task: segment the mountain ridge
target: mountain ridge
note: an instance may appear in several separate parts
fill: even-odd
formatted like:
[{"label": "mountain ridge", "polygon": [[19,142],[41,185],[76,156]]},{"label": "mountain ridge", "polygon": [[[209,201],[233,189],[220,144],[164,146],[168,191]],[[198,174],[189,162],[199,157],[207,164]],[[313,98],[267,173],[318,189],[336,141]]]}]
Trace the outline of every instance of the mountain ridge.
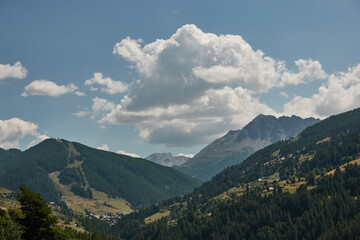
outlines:
[{"label": "mountain ridge", "polygon": [[182,165],[175,168],[203,181],[208,180],[223,169],[229,166],[239,163],[256,151],[272,143],[290,138],[295,136],[308,126],[320,121],[319,119],[311,118],[303,119],[294,115],[290,117],[282,116],[278,118],[273,116],[260,114],[240,130],[231,130],[221,138],[217,139],[204,148],[191,159]]},{"label": "mountain ridge", "polygon": [[165,153],[154,153],[146,157],[145,159],[156,163],[164,166],[171,167],[175,165],[178,166],[183,164],[190,159],[190,157],[180,156],[175,156],[175,157],[169,152]]}]

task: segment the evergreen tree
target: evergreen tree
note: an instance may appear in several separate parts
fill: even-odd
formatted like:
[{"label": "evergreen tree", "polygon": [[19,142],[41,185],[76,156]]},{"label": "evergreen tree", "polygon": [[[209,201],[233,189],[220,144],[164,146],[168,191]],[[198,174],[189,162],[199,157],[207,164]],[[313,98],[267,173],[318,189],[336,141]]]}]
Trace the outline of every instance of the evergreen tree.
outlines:
[{"label": "evergreen tree", "polygon": [[13,221],[6,212],[5,210],[0,209],[0,240],[9,240],[7,239],[15,240],[19,240],[21,239],[21,235],[22,233],[20,225]]},{"label": "evergreen tree", "polygon": [[27,240],[55,239],[56,231],[51,227],[57,223],[57,218],[51,215],[51,209],[41,197],[40,193],[34,193],[28,189],[24,185],[20,185],[19,189],[22,192],[18,194],[18,199],[21,205],[21,209],[25,217],[19,219],[19,223],[23,226],[24,230],[22,237]]}]

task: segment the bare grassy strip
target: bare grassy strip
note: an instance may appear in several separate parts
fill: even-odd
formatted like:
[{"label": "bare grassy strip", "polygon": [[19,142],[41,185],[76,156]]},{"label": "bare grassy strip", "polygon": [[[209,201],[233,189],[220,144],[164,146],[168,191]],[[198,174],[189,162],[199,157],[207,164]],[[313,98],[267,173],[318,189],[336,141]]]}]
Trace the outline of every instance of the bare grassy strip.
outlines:
[{"label": "bare grassy strip", "polygon": [[10,209],[20,208],[20,203],[15,199],[13,199],[2,197],[3,193],[5,195],[13,193],[14,192],[5,188],[0,187],[0,208],[5,210]]},{"label": "bare grassy strip", "polygon": [[[342,165],[341,167],[340,165],[340,170],[343,171],[344,171],[346,166],[349,164],[355,164],[355,162],[358,166],[360,163],[360,158],[358,159],[357,159]],[[331,175],[329,174],[333,175],[335,173],[336,169],[334,169],[330,171],[325,174],[326,175]]]},{"label": "bare grassy strip", "polygon": [[76,156],[80,155],[80,153],[79,153],[71,142],[68,142],[68,147],[70,155],[71,153],[75,155]]},{"label": "bare grassy strip", "polygon": [[170,215],[171,212],[169,210],[165,209],[161,209],[160,212],[154,214],[146,218],[145,219],[145,224],[148,224],[158,220],[169,215]]},{"label": "bare grassy strip", "polygon": [[74,160],[74,163],[70,164],[70,162],[67,166],[67,168],[76,168],[80,166],[82,166],[80,165],[84,162],[82,161]]},{"label": "bare grassy strip", "polygon": [[51,179],[55,186],[56,190],[60,191],[61,192],[63,196],[69,196],[74,195],[70,190],[70,184],[69,186],[63,185],[59,182],[59,178],[60,172],[58,171],[54,171],[56,172],[49,173],[49,178]]},{"label": "bare grassy strip", "polygon": [[74,222],[70,222],[69,224],[64,224],[66,223],[62,220],[58,220],[60,221],[55,225],[65,228],[69,228],[79,232],[87,232],[84,228],[80,227]]},{"label": "bare grassy strip", "polygon": [[[126,214],[131,212],[132,211],[129,205],[122,199],[113,199],[107,198],[105,201],[101,199],[89,199],[83,198],[75,195],[71,197],[64,197],[63,199],[69,208],[75,211],[81,212],[85,212],[85,209],[95,214],[100,215],[105,215],[109,213],[115,214],[120,213]],[[111,203],[115,205],[117,205],[117,207],[111,205]]]},{"label": "bare grassy strip", "polygon": [[93,193],[93,199],[89,199],[81,197],[76,195],[70,191],[71,185],[64,185],[60,183],[58,177],[60,173],[58,171],[49,174],[50,179],[53,181],[57,189],[62,192],[62,199],[70,209],[79,212],[84,213],[86,209],[91,212],[95,214],[102,215],[109,213],[115,214],[120,213],[127,214],[133,211],[131,208],[131,204],[123,199],[119,198],[114,198],[108,197],[107,193],[99,192],[92,188],[91,189]]},{"label": "bare grassy strip", "polygon": [[326,137],[326,138],[322,140],[317,142],[316,144],[321,144],[319,143],[327,142],[331,140],[331,137]]}]

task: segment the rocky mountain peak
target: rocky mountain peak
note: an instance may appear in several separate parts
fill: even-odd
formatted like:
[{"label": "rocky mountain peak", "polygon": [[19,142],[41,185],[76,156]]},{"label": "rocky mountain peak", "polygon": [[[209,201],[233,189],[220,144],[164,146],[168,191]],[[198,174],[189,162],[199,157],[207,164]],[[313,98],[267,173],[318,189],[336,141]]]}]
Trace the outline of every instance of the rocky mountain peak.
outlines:
[{"label": "rocky mountain peak", "polygon": [[281,140],[285,140],[296,136],[307,127],[312,125],[320,121],[319,119],[311,118],[303,119],[294,115],[290,117],[286,116],[277,117],[270,115],[266,115],[260,114],[240,130],[230,130],[227,134],[211,143],[203,149],[191,159],[180,167],[185,173],[205,181],[208,180],[217,173],[227,167],[241,162],[250,155],[256,151]]},{"label": "rocky mountain peak", "polygon": [[154,153],[145,158],[146,159],[161,165],[171,167],[175,165],[179,166],[180,165],[184,164],[186,161],[190,159],[190,158],[183,156],[176,156],[174,157],[171,153],[167,152],[169,153]]}]

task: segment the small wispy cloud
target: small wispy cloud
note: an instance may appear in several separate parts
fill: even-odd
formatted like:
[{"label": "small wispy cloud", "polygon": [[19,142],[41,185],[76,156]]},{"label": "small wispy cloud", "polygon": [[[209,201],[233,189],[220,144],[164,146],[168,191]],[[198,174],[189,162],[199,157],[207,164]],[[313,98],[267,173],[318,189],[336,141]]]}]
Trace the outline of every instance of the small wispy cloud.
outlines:
[{"label": "small wispy cloud", "polygon": [[84,92],[76,91],[75,90],[74,94],[81,97],[83,96],[87,96],[86,95]]},{"label": "small wispy cloud", "polygon": [[80,111],[72,114],[77,117],[84,117],[89,115],[90,114],[92,113],[84,111]]},{"label": "small wispy cloud", "polygon": [[99,89],[93,86],[94,85],[100,85],[101,87],[100,91],[110,94],[122,93],[128,90],[128,88],[127,84],[120,81],[115,81],[108,77],[103,77],[102,73],[97,72],[93,74],[93,77],[85,81],[85,85],[91,86],[90,87],[90,91],[95,91]]},{"label": "small wispy cloud", "polygon": [[285,98],[289,98],[288,94],[285,92],[281,91],[279,94],[283,97]]},{"label": "small wispy cloud", "polygon": [[187,154],[179,153],[175,156],[187,157],[188,158],[193,158],[194,156],[194,154]]},{"label": "small wispy cloud", "polygon": [[66,86],[64,85],[58,85],[55,83],[48,80],[35,80],[25,87],[25,91],[20,95],[24,97],[31,96],[45,96],[56,97],[69,93],[76,91],[79,88],[73,84],[72,83]]},{"label": "small wispy cloud", "polygon": [[107,151],[109,151],[109,148],[107,144],[103,144],[103,145],[97,147],[97,149]]},{"label": "small wispy cloud", "polygon": [[119,150],[115,152],[122,155],[124,155],[136,158],[142,158],[138,155],[133,153],[129,153],[122,150]]}]

